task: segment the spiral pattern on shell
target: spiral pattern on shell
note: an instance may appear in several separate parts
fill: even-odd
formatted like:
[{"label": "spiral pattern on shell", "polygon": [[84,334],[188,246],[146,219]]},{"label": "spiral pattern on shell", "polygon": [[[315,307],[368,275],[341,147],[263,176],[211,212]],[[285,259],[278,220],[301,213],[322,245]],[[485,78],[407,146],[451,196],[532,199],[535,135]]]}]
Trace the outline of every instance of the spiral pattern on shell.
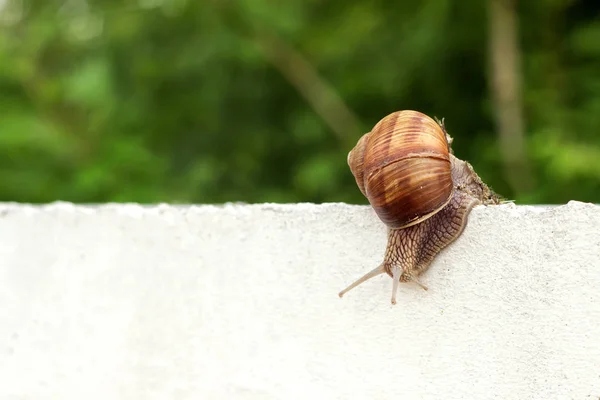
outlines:
[{"label": "spiral pattern on shell", "polygon": [[441,126],[428,116],[417,111],[405,110],[392,113],[380,120],[371,131],[360,138],[357,144],[349,153],[347,161],[361,191],[369,201],[379,218],[389,227],[395,229],[405,228],[427,219],[446,205],[450,200],[453,190],[448,140]]}]

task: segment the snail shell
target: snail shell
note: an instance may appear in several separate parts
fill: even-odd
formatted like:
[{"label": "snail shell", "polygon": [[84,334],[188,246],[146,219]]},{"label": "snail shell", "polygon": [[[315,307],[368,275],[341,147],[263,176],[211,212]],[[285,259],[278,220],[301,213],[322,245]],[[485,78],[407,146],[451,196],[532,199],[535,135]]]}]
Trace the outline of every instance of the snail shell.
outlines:
[{"label": "snail shell", "polygon": [[362,136],[355,147],[349,152],[347,161],[361,191],[368,200],[378,216],[387,226],[393,229],[405,228],[421,222],[432,216],[446,205],[452,197],[453,187],[449,146],[446,134],[438,123],[426,115],[416,111],[405,110],[392,113],[380,120],[369,133]]}]

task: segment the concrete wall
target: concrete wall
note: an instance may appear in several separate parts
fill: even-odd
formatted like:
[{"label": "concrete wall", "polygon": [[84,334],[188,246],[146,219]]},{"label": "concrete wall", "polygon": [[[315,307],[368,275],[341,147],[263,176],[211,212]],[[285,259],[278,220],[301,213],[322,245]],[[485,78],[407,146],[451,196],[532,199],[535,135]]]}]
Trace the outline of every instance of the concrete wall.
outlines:
[{"label": "concrete wall", "polygon": [[428,293],[413,285],[401,284],[396,307],[390,304],[391,278],[380,276],[338,299],[338,291],[381,261],[385,245],[385,229],[369,207],[339,204],[241,205],[187,207],[120,205],[80,207],[62,203],[39,207],[8,204],[0,205],[0,399],[495,399],[596,399],[600,398],[600,207],[573,202],[559,207],[496,206],[475,208],[463,236],[439,256],[422,280],[429,288]]}]

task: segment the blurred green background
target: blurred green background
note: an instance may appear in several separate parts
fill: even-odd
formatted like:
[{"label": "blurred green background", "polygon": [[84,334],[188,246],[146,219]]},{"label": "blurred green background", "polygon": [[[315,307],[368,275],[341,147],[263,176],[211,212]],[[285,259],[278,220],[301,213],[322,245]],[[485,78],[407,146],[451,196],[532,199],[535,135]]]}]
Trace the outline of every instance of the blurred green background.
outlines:
[{"label": "blurred green background", "polygon": [[340,201],[365,204],[346,163],[346,155],[360,136],[387,114],[400,109],[413,109],[444,119],[457,157],[470,161],[480,176],[500,194],[521,203],[562,203],[572,200],[600,202],[600,2],[567,0],[370,0],[222,0],[54,1],[0,0],[0,201],[45,202],[60,200],[87,203],[107,202],[182,203]]}]

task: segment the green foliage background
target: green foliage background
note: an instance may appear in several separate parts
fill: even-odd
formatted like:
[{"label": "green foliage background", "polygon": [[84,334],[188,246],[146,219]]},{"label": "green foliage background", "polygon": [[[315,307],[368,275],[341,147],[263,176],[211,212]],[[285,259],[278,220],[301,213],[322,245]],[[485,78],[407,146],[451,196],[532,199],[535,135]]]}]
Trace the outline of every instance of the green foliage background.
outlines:
[{"label": "green foliage background", "polygon": [[[51,1],[0,0],[0,201],[43,202],[58,200],[81,202],[165,202],[180,203],[341,201],[366,204],[346,164],[346,155],[358,138],[386,114],[401,109],[417,109],[431,116],[446,117],[446,126],[455,139],[454,150],[460,158],[468,160],[487,183],[506,197],[524,203],[563,203],[571,200],[600,201],[600,5],[599,1],[551,0],[523,1],[518,3],[526,146],[535,182],[531,190],[520,192],[509,186],[503,172],[488,79],[488,14],[485,0],[405,0],[401,1],[315,0],[227,0]],[[269,56],[256,33],[269,32],[302,56],[352,113],[358,128],[335,132]]]}]

